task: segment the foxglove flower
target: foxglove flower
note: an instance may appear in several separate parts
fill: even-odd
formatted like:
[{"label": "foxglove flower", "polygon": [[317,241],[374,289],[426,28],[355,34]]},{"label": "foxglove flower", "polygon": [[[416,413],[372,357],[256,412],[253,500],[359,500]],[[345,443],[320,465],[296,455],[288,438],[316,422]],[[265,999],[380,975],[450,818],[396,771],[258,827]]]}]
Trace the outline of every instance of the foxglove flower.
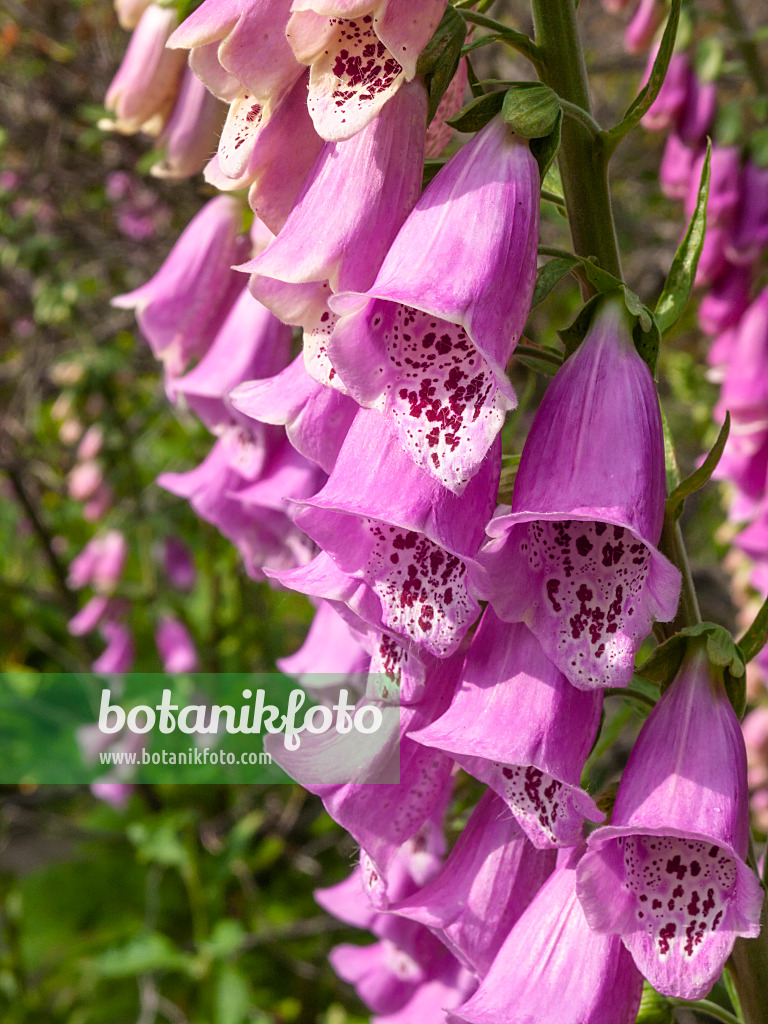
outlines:
[{"label": "foxglove flower", "polygon": [[627,685],[632,675],[635,654],[650,629],[653,617],[668,621],[676,614],[681,574],[656,548],[662,531],[666,488],[661,416],[651,373],[634,348],[628,314],[620,297],[602,300],[583,343],[556,374],[535,416],[520,460],[510,513],[496,517],[487,529],[493,540],[477,558],[486,572],[477,572],[477,586],[503,620],[525,622],[559,670],[578,688]]},{"label": "foxglove flower", "polygon": [[123,574],[128,553],[127,543],[121,531],[111,530],[101,536],[93,538],[73,560],[69,567],[68,583],[74,590],[90,585],[100,593],[110,593],[116,586]]},{"label": "foxglove flower", "polygon": [[[187,499],[200,517],[211,523],[240,550],[247,571],[254,579],[262,579],[264,566],[285,569],[308,560],[312,556],[313,546],[291,522],[286,513],[285,497],[290,497],[279,471],[285,468],[286,453],[284,445],[270,446],[268,452],[257,453],[250,476],[253,481],[262,473],[260,493],[244,497],[249,481],[247,477],[233,468],[231,455],[227,450],[226,439],[220,439],[200,466],[186,473],[163,473],[157,480],[158,485],[174,494]],[[299,480],[308,479],[305,472]]]},{"label": "foxglove flower", "polygon": [[307,373],[303,354],[299,354],[293,362],[276,376],[260,380],[246,381],[230,392],[229,399],[235,409],[244,415],[261,422],[284,425],[288,438],[295,449],[307,458],[316,463],[328,474],[333,470],[340,449],[358,409],[354,400],[327,386],[317,382]]},{"label": "foxglove flower", "polygon": [[[664,131],[672,128],[684,106],[687,97],[691,72],[687,56],[683,53],[677,53],[672,56],[660,91],[649,109],[640,121],[647,130],[656,131]],[[658,46],[654,46],[650,53],[643,84],[648,81],[658,52]]]},{"label": "foxglove flower", "polygon": [[384,412],[404,449],[418,465],[459,495],[478,469],[516,399],[504,369],[527,319],[535,278],[538,225],[538,168],[525,141],[512,134],[500,117],[492,121],[440,171],[423,194],[395,240],[372,287],[364,294],[347,293],[332,297],[329,304],[340,317],[326,345],[330,361],[350,394],[361,404]]},{"label": "foxglove flower", "polygon": [[[296,291],[289,286],[329,281],[332,291],[364,291],[371,286],[392,242],[421,192],[426,117],[426,92],[421,81],[407,84],[370,125],[346,142],[326,143],[300,192],[286,222],[273,242],[258,257],[238,268],[252,273],[250,285],[253,294],[283,318],[288,320],[283,297]],[[318,288],[316,316],[325,311],[325,294]],[[336,211],[332,220],[327,217],[328,209]]]},{"label": "foxglove flower", "polygon": [[738,936],[757,936],[763,895],[759,881],[744,861],[748,850],[749,822],[745,747],[739,723],[726,695],[721,671],[712,666],[702,645],[687,655],[676,677],[647,720],[634,747],[621,780],[610,826],[596,830],[589,838],[589,849],[578,868],[578,894],[590,925],[597,933],[619,935],[645,977],[662,994],[693,1000],[704,996],[716,980]]},{"label": "foxglove flower", "polygon": [[296,524],[314,539],[344,573],[364,584],[378,600],[380,610],[372,623],[441,658],[453,653],[480,609],[467,587],[467,562],[478,550],[497,492],[500,464],[499,444],[495,445],[462,497],[452,494],[411,462],[389,433],[384,419],[376,412],[361,409],[351,427],[326,486],[303,504],[294,516]]},{"label": "foxglove flower", "polygon": [[673,132],[667,138],[659,171],[660,182],[663,193],[670,199],[683,200],[687,196],[694,162],[696,158],[696,150],[684,142],[677,133]]},{"label": "foxglove flower", "polygon": [[632,54],[639,53],[647,49],[664,18],[666,11],[665,5],[658,0],[640,0],[635,12],[625,32],[624,40],[627,51]]},{"label": "foxglove flower", "polygon": [[691,80],[687,99],[678,124],[678,134],[685,144],[697,150],[702,147],[709,132],[716,113],[717,101],[716,83],[712,82],[702,82],[694,75]]},{"label": "foxglove flower", "polygon": [[193,556],[189,548],[176,538],[168,537],[163,543],[162,555],[164,573],[172,587],[183,592],[190,592],[195,586],[197,574]]},{"label": "foxglove flower", "polygon": [[120,26],[126,30],[131,30],[135,28],[144,12],[149,4],[149,0],[114,0],[114,6]]},{"label": "foxglove flower", "polygon": [[733,344],[720,398],[714,414],[722,420],[727,409],[737,423],[764,424],[768,417],[768,288],[765,288],[751,304],[736,328]]},{"label": "foxglove flower", "polygon": [[183,74],[175,104],[155,144],[155,149],[164,151],[164,158],[150,167],[152,175],[159,178],[179,179],[189,177],[200,172],[209,160],[211,152],[215,150],[219,132],[224,118],[224,109],[220,101],[209,92],[192,71],[187,68]]},{"label": "foxglove flower", "polygon": [[580,841],[584,817],[597,822],[603,817],[592,799],[580,787],[581,772],[598,730],[603,695],[575,689],[546,656],[536,638],[521,622],[511,626],[500,621],[489,606],[472,641],[460,683],[448,712],[425,729],[414,733],[413,739],[448,752],[465,770],[490,786],[507,804],[530,841],[539,849],[574,845]]},{"label": "foxglove flower", "polygon": [[328,733],[304,737],[298,750],[285,750],[279,737],[266,737],[265,748],[291,776],[322,799],[328,813],[362,846],[363,886],[375,907],[385,910],[391,898],[401,897],[388,874],[403,844],[412,837],[429,821],[441,817],[452,790],[453,762],[447,755],[414,742],[407,733],[437,718],[448,706],[463,658],[461,654],[435,663],[422,703],[402,708],[391,702],[380,702],[383,726],[362,743],[359,737]]},{"label": "foxglove flower", "polygon": [[306,690],[320,699],[328,692],[335,692],[341,687],[354,690],[359,688],[370,663],[370,656],[362,644],[360,635],[340,616],[328,602],[321,600],[302,647],[292,655],[278,659],[276,664],[280,671],[292,677]]},{"label": "foxglove flower", "polygon": [[711,335],[715,335],[736,325],[740,320],[748,307],[752,273],[750,266],[736,266],[726,263],[725,268],[712,284],[700,303],[697,313],[699,325],[703,331]]},{"label": "foxglove flower", "polygon": [[112,130],[125,134],[132,134],[143,129],[157,135],[174,102],[184,65],[184,55],[166,48],[166,43],[178,21],[175,8],[149,3],[133,33],[121,65],[106,94],[105,105],[113,116],[98,122],[102,130]]},{"label": "foxglove flower", "polygon": [[207,353],[190,372],[172,382],[173,395],[183,394],[188,405],[210,430],[220,433],[219,428],[243,420],[228,400],[228,392],[238,384],[253,377],[269,377],[283,369],[290,358],[291,330],[252,296],[247,288],[243,288]]},{"label": "foxglove flower", "polygon": [[101,634],[107,645],[104,651],[92,664],[92,671],[97,674],[122,674],[130,671],[135,661],[136,653],[133,635],[129,627],[124,623],[112,621],[106,621],[100,628]]},{"label": "foxglove flower", "polygon": [[249,204],[256,215],[276,234],[284,224],[308,173],[324,144],[315,131],[307,110],[305,78],[300,78],[266,124],[260,122],[258,134],[254,138],[245,169],[238,176],[227,175],[219,154],[214,155],[205,170],[204,175],[207,182],[223,192],[249,188]]},{"label": "foxglove flower", "polygon": [[123,809],[128,803],[135,787],[131,783],[126,783],[102,781],[98,781],[91,784],[90,789],[92,794],[99,799],[111,805],[117,809]]},{"label": "foxglove flower", "polygon": [[241,208],[239,201],[227,196],[219,196],[210,200],[184,231],[158,273],[147,283],[134,291],[113,299],[112,304],[120,308],[135,309],[138,323],[156,358],[163,360],[168,375],[173,378],[181,373],[192,356],[201,356],[206,352],[242,289],[242,278],[229,267],[243,260],[249,249],[248,239],[240,234]]},{"label": "foxglove flower", "polygon": [[103,482],[103,472],[100,465],[94,460],[77,463],[70,473],[68,479],[68,494],[74,501],[86,501],[95,494]]},{"label": "foxglove flower", "polygon": [[750,159],[745,165],[742,175],[740,204],[734,220],[733,229],[727,252],[728,259],[734,263],[750,263],[759,257],[768,244],[768,167],[759,167]]},{"label": "foxglove flower", "polygon": [[513,1021],[517,1024],[634,1024],[640,1003],[643,980],[617,937],[597,933],[590,928],[575,893],[576,869],[584,848],[560,851],[557,867],[512,929],[474,996],[447,1016],[448,1024],[497,1024],[501,1021]]},{"label": "foxglove flower", "polygon": [[526,840],[514,818],[499,798],[490,789],[482,797],[441,870],[432,880],[407,898],[391,905],[390,911],[429,927],[467,968],[482,977],[487,972],[503,941],[554,868],[556,855],[553,851],[538,851]]},{"label": "foxglove flower", "polygon": [[199,664],[197,652],[192,638],[189,632],[182,622],[175,618],[166,616],[160,619],[155,632],[155,642],[162,661],[164,673],[179,673],[194,672],[198,670]]},{"label": "foxglove flower", "polygon": [[190,66],[212,92],[231,104],[219,143],[219,159],[221,168],[228,177],[237,178],[245,170],[258,135],[288,94],[303,70],[301,64],[297,62],[285,37],[285,31],[291,0],[208,0],[190,15],[174,33],[169,42],[169,46],[191,49]]},{"label": "foxglove flower", "polygon": [[404,0],[378,0],[349,3],[345,0],[297,0],[285,33],[298,60],[311,66],[308,106],[318,134],[330,141],[348,139],[371,121],[404,83],[415,78],[417,59],[436,29],[445,9],[445,0],[423,0],[415,7]]}]

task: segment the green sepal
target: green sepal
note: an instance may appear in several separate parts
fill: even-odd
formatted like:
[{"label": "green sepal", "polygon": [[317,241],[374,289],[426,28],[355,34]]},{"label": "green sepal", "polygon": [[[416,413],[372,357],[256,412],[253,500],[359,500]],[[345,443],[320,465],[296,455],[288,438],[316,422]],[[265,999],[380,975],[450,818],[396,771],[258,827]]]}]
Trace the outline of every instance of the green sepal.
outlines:
[{"label": "green sepal", "polygon": [[575,257],[557,257],[546,262],[537,271],[535,286],[531,306],[531,310],[540,304],[550,293],[560,280],[573,270],[581,262]]},{"label": "green sepal", "polygon": [[620,293],[627,309],[636,320],[633,330],[633,340],[638,353],[648,366],[654,376],[660,347],[660,333],[653,314],[641,301],[622,281],[600,267],[594,257],[574,257],[580,266],[580,271],[597,290],[598,295],[589,300],[570,325],[558,332],[566,347],[566,354],[570,355],[578,346],[585,335],[590,325],[594,300],[604,294]]},{"label": "green sepal", "polygon": [[707,656],[711,664],[722,670],[726,693],[738,717],[743,715],[746,702],[745,690],[746,674],[746,663],[741,649],[724,627],[708,622],[703,622],[683,629],[659,646],[647,660],[636,671],[636,675],[660,684],[662,694],[670,686],[681,666],[691,641],[705,641]]},{"label": "green sepal", "polygon": [[674,1024],[675,1018],[673,1006],[666,997],[652,988],[648,982],[644,980],[640,1006],[636,1020],[636,1024]]},{"label": "green sepal", "polygon": [[587,302],[579,311],[569,325],[557,332],[565,347],[565,358],[569,358],[576,350],[585,336],[593,319],[594,308],[602,297],[599,293],[590,298]]},{"label": "green sepal", "polygon": [[704,487],[709,481],[722,456],[730,432],[730,415],[726,411],[726,417],[715,443],[702,464],[692,473],[676,486],[666,500],[666,513],[672,516],[674,522],[679,519],[684,507],[684,501],[688,496]]},{"label": "green sepal", "polygon": [[422,182],[422,192],[447,162],[447,158],[435,158],[433,159],[426,159],[424,163]]},{"label": "green sepal", "polygon": [[429,96],[428,109],[428,123],[432,121],[442,98],[457,70],[466,38],[466,23],[454,8],[449,5],[433,36],[417,60],[416,74],[423,75]]},{"label": "green sepal", "polygon": [[538,139],[546,137],[554,131],[561,108],[558,98],[552,89],[540,82],[515,83],[505,94],[502,109],[503,120],[511,127],[516,134],[528,139]]},{"label": "green sepal", "polygon": [[624,137],[637,125],[656,99],[663,83],[674,48],[681,8],[682,0],[671,0],[668,18],[649,78],[625,113],[621,122],[613,128],[600,134],[600,138],[607,152],[612,153]]},{"label": "green sepal", "polygon": [[558,110],[553,130],[548,134],[540,138],[530,139],[530,149],[539,166],[540,177],[543,181],[549,172],[558,152],[560,145],[562,121],[563,117],[562,110]]},{"label": "green sepal", "polygon": [[466,133],[479,131],[495,116],[501,111],[505,95],[505,91],[497,91],[482,95],[472,100],[453,118],[446,123],[457,130]]},{"label": "green sepal", "polygon": [[675,255],[655,310],[656,321],[662,334],[675,324],[683,313],[690,296],[704,243],[710,182],[711,143],[708,139],[706,155],[702,169],[696,205],[684,237]]}]

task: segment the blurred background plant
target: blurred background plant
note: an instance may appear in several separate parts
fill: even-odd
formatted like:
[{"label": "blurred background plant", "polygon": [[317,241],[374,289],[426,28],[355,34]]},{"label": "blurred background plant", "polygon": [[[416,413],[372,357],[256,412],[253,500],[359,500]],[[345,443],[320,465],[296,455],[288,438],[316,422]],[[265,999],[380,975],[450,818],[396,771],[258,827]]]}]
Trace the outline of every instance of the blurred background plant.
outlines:
[{"label": "blurred background plant", "polygon": [[[116,529],[125,537],[128,560],[109,597],[126,603],[138,670],[161,670],[154,632],[161,617],[174,617],[190,630],[203,671],[274,671],[275,659],[299,647],[313,612],[305,599],[249,579],[233,546],[180,500],[154,486],[159,473],[198,464],[210,448],[210,437],[194,416],[168,404],[157,362],[133,329],[132,314],[110,307],[110,299],[147,281],[212,191],[198,178],[179,184],[145,175],[155,158],[142,138],[106,135],[96,125],[105,113],[101,102],[127,43],[108,0],[5,0],[0,11],[0,672],[86,669],[105,648],[97,634],[74,635],[67,624],[85,603],[70,578],[69,564],[95,535]],[[337,979],[326,961],[330,947],[357,934],[319,911],[311,891],[342,879],[354,854],[353,843],[299,787],[138,787],[124,807],[96,801],[86,788],[5,786],[0,789],[0,1012],[5,1022],[228,1024],[305,1021],[341,1024],[368,1019],[352,990]],[[621,151],[614,170],[617,222],[629,282],[646,301],[657,295],[681,233],[683,212],[659,190],[658,171],[664,139],[636,131]],[[663,400],[686,473],[717,435],[711,416],[717,389],[706,380],[706,344],[689,309],[662,357]],[[719,486],[712,485],[688,503],[684,523],[706,617],[734,628]],[[625,55],[621,25],[593,2],[583,10],[598,119],[609,124],[630,103],[645,60]],[[578,301],[576,286],[564,281],[528,323],[529,340],[544,343],[571,318]],[[620,766],[642,719],[628,702],[609,733],[619,746],[591,767],[602,786]],[[521,438],[544,386],[544,379],[519,365],[513,372],[521,404],[507,429]],[[180,587],[163,556],[169,538],[191,551],[195,585]],[[545,203],[542,242],[567,245],[564,219]],[[474,61],[482,79],[515,77],[484,50]]]}]

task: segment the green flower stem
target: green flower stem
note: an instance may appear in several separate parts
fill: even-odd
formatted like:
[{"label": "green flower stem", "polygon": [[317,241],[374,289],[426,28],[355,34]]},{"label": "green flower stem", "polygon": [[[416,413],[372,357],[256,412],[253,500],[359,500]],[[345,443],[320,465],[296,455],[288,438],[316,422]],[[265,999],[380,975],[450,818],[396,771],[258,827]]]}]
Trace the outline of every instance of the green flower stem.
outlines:
[{"label": "green flower stem", "polygon": [[456,8],[457,12],[468,22],[490,29],[497,33],[499,40],[515,49],[538,67],[540,55],[536,46],[528,36],[478,12]]},{"label": "green flower stem", "polygon": [[715,1020],[721,1021],[724,1024],[744,1024],[739,1018],[716,1004],[708,1000],[699,1000],[694,1002],[690,1002],[682,999],[670,998],[668,1001],[670,1005],[695,1011],[706,1015]]},{"label": "green flower stem", "polygon": [[[611,206],[607,168],[609,156],[585,124],[573,117],[564,117],[562,127],[562,139],[558,157],[569,224],[575,253],[584,257],[595,256],[602,268],[623,280]],[[531,0],[536,32],[536,56],[540,78],[564,100],[592,116],[592,111],[585,65],[577,27],[575,0]],[[753,940],[738,939],[729,962],[729,967],[744,1015],[744,1024],[768,1024],[768,918],[764,904],[762,936]],[[701,620],[687,557],[678,524],[666,521],[660,549],[682,570],[683,584],[680,611],[672,628],[695,624]],[[727,1024],[739,1024],[738,1019],[714,1006],[705,1008]],[[734,0],[723,0],[727,11],[737,10]],[[583,292],[586,298],[594,290],[582,281]]]},{"label": "green flower stem", "polygon": [[630,687],[609,687],[604,690],[604,697],[620,697],[632,700],[651,709],[655,707],[656,701],[648,695],[640,691]]},{"label": "green flower stem", "polygon": [[659,548],[681,571],[682,579],[681,595],[677,615],[667,631],[670,636],[685,627],[695,625],[702,621],[689,563],[680,527],[673,515],[666,513],[664,519],[664,523]]},{"label": "green flower stem", "polygon": [[[602,268],[618,277],[622,275],[608,187],[607,158],[598,139],[582,120],[568,115],[563,119],[561,145],[558,160],[562,178],[567,212],[575,253],[584,257],[595,256]],[[574,0],[532,0],[541,78],[572,109],[577,109],[592,120],[592,110],[582,50],[578,33]],[[582,285],[586,297],[595,290],[588,283]]]}]

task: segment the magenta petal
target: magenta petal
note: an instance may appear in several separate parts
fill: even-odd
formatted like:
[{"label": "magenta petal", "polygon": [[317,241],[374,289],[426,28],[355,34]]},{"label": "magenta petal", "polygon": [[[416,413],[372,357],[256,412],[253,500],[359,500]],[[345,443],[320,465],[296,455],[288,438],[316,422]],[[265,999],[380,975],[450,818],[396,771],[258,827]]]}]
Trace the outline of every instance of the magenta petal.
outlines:
[{"label": "magenta petal", "polygon": [[384,630],[398,634],[413,642],[422,644],[439,658],[453,652],[480,609],[466,587],[466,559],[474,555],[481,540],[480,531],[495,499],[499,467],[498,446],[461,498],[452,494],[412,464],[392,438],[378,413],[360,410],[351,428],[326,486],[296,513],[296,523],[327,551],[345,573],[360,579],[380,598]]},{"label": "magenta petal", "polygon": [[734,219],[733,232],[727,253],[729,260],[735,263],[750,263],[759,257],[764,248],[768,245],[768,167],[759,167],[751,161],[747,161],[742,172],[741,194],[739,206]]},{"label": "magenta petal", "polygon": [[366,14],[358,18],[346,20],[319,17],[311,11],[295,11],[288,24],[287,36],[299,60],[311,65],[308,102],[308,108],[318,134],[329,142],[349,139],[373,120],[406,80],[403,67],[377,36],[372,15]]},{"label": "magenta petal", "polygon": [[[350,290],[363,291],[371,286],[390,246],[420,193],[426,117],[426,92],[421,82],[405,86],[372,123],[348,141],[325,144],[278,236],[262,254],[239,269],[252,271],[251,289],[258,299],[262,276],[294,283],[329,280],[332,291]],[[335,211],[333,218],[328,217],[329,208]]]},{"label": "magenta petal", "polygon": [[666,491],[661,416],[651,373],[634,348],[626,313],[620,299],[603,302],[583,343],[558,372],[536,414],[524,448],[516,480],[511,513],[494,518],[487,531],[496,539],[476,558],[482,567],[474,580],[482,596],[491,600],[498,615],[508,621],[525,621],[550,658],[576,687],[626,686],[632,675],[635,653],[650,629],[653,616],[667,622],[677,611],[680,573],[656,548],[661,532]]},{"label": "magenta petal", "polygon": [[645,976],[663,994],[694,1000],[706,994],[718,976],[738,934],[753,938],[758,932],[763,893],[758,880],[743,861],[747,853],[749,818],[744,739],[722,683],[702,650],[687,657],[670,688],[665,692],[646,722],[632,752],[620,784],[611,825],[593,833],[579,871],[579,897],[592,928],[619,934]]},{"label": "magenta petal", "polygon": [[[359,403],[380,409],[390,420],[401,444],[418,464],[460,494],[502,426],[505,412],[514,404],[514,395],[504,369],[527,319],[534,282],[538,225],[538,169],[526,142],[511,134],[504,122],[495,119],[452,159],[427,188],[397,236],[372,287],[364,294],[342,293],[328,302],[340,318],[327,345],[331,361],[350,393]],[[507,283],[502,290],[495,285],[500,279]]]},{"label": "magenta petal", "polygon": [[303,355],[299,354],[293,362],[280,373],[270,378],[242,383],[228,396],[232,404],[240,413],[262,422],[284,425],[290,442],[302,455],[320,465],[327,474],[331,472],[358,408],[356,402],[333,389],[317,382],[306,372]]},{"label": "magenta petal", "polygon": [[579,788],[581,772],[598,729],[602,701],[600,693],[576,690],[547,658],[533,634],[522,623],[511,625],[501,622],[488,607],[472,641],[462,675],[462,682],[447,713],[426,728],[413,733],[414,739],[450,753],[468,772],[487,783],[506,803],[531,841],[541,849],[578,843],[585,817],[595,821],[603,819],[593,800]]},{"label": "magenta petal", "polygon": [[563,851],[555,871],[544,884],[511,931],[474,996],[447,1016],[449,1024],[498,1024],[502,1021],[512,1021],[516,1024],[633,1024],[639,1007],[642,989],[642,978],[617,938],[596,933],[590,929],[575,893],[575,872],[582,850]]},{"label": "magenta petal", "polygon": [[[321,601],[302,647],[292,655],[276,660],[280,671],[295,678],[306,689],[311,689],[315,675],[332,676],[338,684],[345,685],[349,676],[358,676],[366,671],[370,658],[361,643],[361,638],[335,610],[327,601]],[[324,678],[323,682],[330,685],[330,681]]]},{"label": "magenta petal", "polygon": [[362,947],[348,944],[335,947],[329,954],[329,960],[336,973],[344,980],[354,985],[359,996],[370,1009],[379,1013],[391,1013],[401,1008],[412,995],[423,976],[423,972],[417,962],[387,939],[371,945]]},{"label": "magenta petal", "polygon": [[268,377],[282,369],[290,356],[291,329],[282,323],[268,310],[255,300],[246,286],[232,308],[209,350],[191,372],[173,382],[173,390],[186,396],[187,404],[211,430],[232,420],[232,411],[226,396],[232,387],[252,377]]},{"label": "magenta petal", "polygon": [[156,177],[178,179],[196,174],[202,170],[216,146],[218,134],[225,116],[225,110],[216,97],[211,94],[193,72],[188,68],[184,71],[175,105],[154,148],[165,151],[163,160],[152,165],[151,172]]},{"label": "magenta petal", "polygon": [[163,359],[170,374],[175,376],[182,372],[190,357],[204,355],[242,289],[242,278],[230,269],[233,263],[240,262],[248,249],[248,240],[240,235],[241,207],[239,201],[227,196],[220,196],[209,201],[184,231],[161,268],[151,280],[137,290],[113,299],[112,304],[121,308],[135,309],[139,325],[157,358]]},{"label": "magenta petal", "polygon": [[429,927],[466,966],[481,976],[487,972],[502,942],[555,866],[555,852],[538,852],[524,839],[514,818],[496,795],[488,790],[480,801],[442,869],[428,884],[408,898],[389,907],[392,912]]}]

